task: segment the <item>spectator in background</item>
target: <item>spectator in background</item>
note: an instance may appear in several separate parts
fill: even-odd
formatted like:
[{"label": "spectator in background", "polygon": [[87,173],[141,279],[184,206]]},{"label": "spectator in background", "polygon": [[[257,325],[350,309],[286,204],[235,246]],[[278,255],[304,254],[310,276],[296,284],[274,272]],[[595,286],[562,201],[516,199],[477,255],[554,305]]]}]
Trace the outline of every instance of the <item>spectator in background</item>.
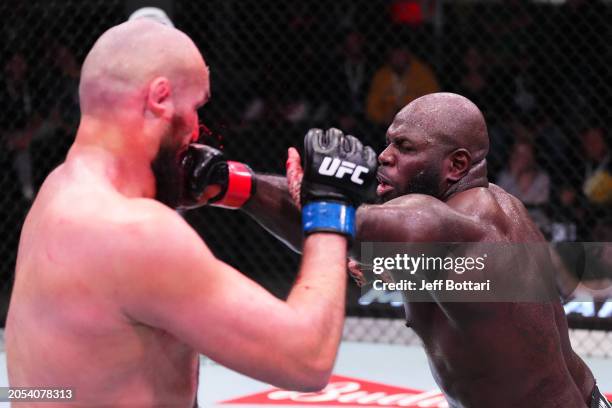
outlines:
[{"label": "spectator in background", "polygon": [[511,194],[518,198],[527,208],[531,216],[541,228],[546,230],[548,227],[548,221],[543,206],[549,203],[550,185],[550,179],[548,174],[537,164],[534,145],[530,142],[524,140],[518,139],[513,146],[506,169],[502,170],[497,180],[497,184]]},{"label": "spectator in background", "polygon": [[481,110],[486,117],[488,116],[487,109],[491,103],[490,99],[490,88],[489,79],[486,70],[487,65],[484,57],[481,51],[476,46],[469,46],[462,55],[460,73],[456,78],[456,82],[449,84],[457,93],[463,95],[474,102]]},{"label": "spectator in background", "polygon": [[54,98],[56,103],[52,111],[51,115],[58,129],[65,133],[72,135],[75,133],[79,122],[80,114],[78,87],[79,89],[80,66],[74,54],[69,48],[62,44],[58,43],[52,47],[52,60],[58,73]]},{"label": "spectator in background", "polygon": [[323,87],[316,85],[323,83],[322,74],[324,70],[321,65],[320,50],[311,44],[304,43],[301,47],[296,43],[296,53],[294,57],[295,70],[299,69],[299,75],[292,77],[290,82],[285,84],[286,88],[282,95],[282,102],[281,111],[285,120],[292,124],[315,126],[320,125],[328,113],[328,107],[325,92],[327,91]]},{"label": "spectator in background", "polygon": [[553,203],[555,210],[551,216],[552,219],[549,239],[553,242],[557,242],[574,241],[585,236],[585,231],[581,231],[580,226],[584,217],[584,207],[580,196],[574,186],[568,183],[563,183],[556,189]]},{"label": "spectator in background", "polygon": [[[259,80],[261,83],[252,99],[248,101],[242,115],[243,122],[246,126],[263,122],[274,123],[281,127],[288,126],[297,130],[315,126],[321,126],[329,116],[329,99],[331,86],[325,87],[325,79],[329,77],[324,65],[328,58],[327,49],[321,46],[326,40],[327,32],[320,14],[306,2],[297,2],[293,7],[289,7],[279,14],[278,27],[274,30],[273,35],[281,35],[288,47],[284,47],[280,53],[269,49],[262,53],[257,53],[257,59],[263,60],[262,69]],[[257,41],[252,47],[261,46],[261,41]],[[283,75],[278,74],[285,71]]]},{"label": "spectator in background", "polygon": [[518,53],[512,77],[513,85],[512,100],[514,109],[522,114],[533,114],[537,107],[536,89],[537,85],[537,70],[532,57],[529,52],[521,47],[521,49]]},{"label": "spectator in background", "polygon": [[[558,124],[558,122],[551,117],[551,113],[548,109],[538,108],[535,113],[529,116],[533,119],[533,127],[534,140],[536,140],[540,151],[545,162],[547,170],[552,174],[556,174],[562,177],[562,179],[567,179],[568,175],[568,166],[571,173],[577,173],[575,167],[570,164],[568,159],[576,155],[575,148],[571,149],[572,151],[567,151],[571,144],[568,143],[569,137]],[[575,174],[570,175],[575,178]]]},{"label": "spectator in background", "polygon": [[324,63],[327,49],[320,46],[325,39],[325,26],[323,16],[307,2],[296,2],[293,6],[288,8],[286,40],[291,45],[283,50],[288,69],[294,71],[296,75],[276,77],[276,81],[281,80],[282,89],[280,104],[280,112],[283,120],[297,128],[319,125],[325,120],[328,113],[328,101],[327,89],[319,84],[324,83]]},{"label": "spectator in background", "polygon": [[612,164],[609,149],[606,143],[604,129],[601,127],[591,127],[584,130],[581,135],[582,146],[585,157],[585,177],[583,185],[583,191],[589,202],[596,205],[609,207],[612,202]]},{"label": "spectator in background", "polygon": [[512,116],[506,121],[493,122],[489,127],[489,133],[491,142],[487,161],[489,178],[493,180],[498,180],[500,172],[508,169],[508,165],[512,151],[516,141],[535,141],[533,130],[529,125],[527,118],[518,116]]},{"label": "spectator in background", "polygon": [[377,125],[388,125],[399,110],[413,100],[423,95],[440,91],[437,78],[431,68],[425,63],[412,54],[406,46],[397,46],[390,51],[387,63],[380,68],[374,75],[367,99],[367,118]]},{"label": "spectator in background", "polygon": [[503,60],[498,57],[493,57],[493,61],[497,58],[497,62],[493,63],[490,68],[490,73],[492,88],[491,93],[495,97],[491,99],[492,105],[489,112],[502,122],[512,115],[517,115],[525,117],[533,117],[541,107],[538,96],[541,95],[541,80],[539,76],[542,68],[536,63],[533,55],[523,46],[517,46],[513,53],[513,57]]},{"label": "spectator in background", "polygon": [[567,124],[579,123],[587,115],[595,115],[604,117],[609,115],[609,101],[602,95],[602,86],[605,87],[610,70],[610,52],[609,41],[611,33],[610,20],[610,7],[600,0],[568,0],[558,7],[551,7],[546,19],[542,19],[543,29],[551,39],[541,52],[545,55],[546,71],[553,75],[553,86],[549,87],[553,98],[564,114],[561,118]]},{"label": "spectator in background", "polygon": [[34,95],[28,78],[29,70],[28,63],[21,53],[17,52],[8,58],[2,70],[3,80],[0,86],[0,101],[2,108],[0,115],[0,129],[2,141],[5,146],[12,154],[13,165],[23,198],[29,201],[33,199],[35,192],[32,168],[32,164],[29,147],[34,135],[42,127],[42,121],[35,105],[37,99]]},{"label": "spectator in background", "polygon": [[[47,78],[48,83],[43,84],[47,91],[44,98],[49,112],[42,121],[41,129],[35,134],[30,147],[32,161],[36,164],[33,169],[34,182],[36,186],[40,185],[50,171],[63,161],[79,124],[80,115],[78,90],[80,73],[80,66],[73,52],[63,44],[54,41],[47,47],[48,51],[46,67],[50,68]],[[42,77],[36,80],[42,81]]]},{"label": "spectator in background", "polygon": [[345,36],[339,51],[340,59],[333,61],[331,69],[335,70],[334,77],[334,97],[330,102],[336,119],[335,121],[342,130],[362,135],[363,124],[365,117],[365,102],[372,73],[365,55],[364,38],[359,31],[349,31]]}]

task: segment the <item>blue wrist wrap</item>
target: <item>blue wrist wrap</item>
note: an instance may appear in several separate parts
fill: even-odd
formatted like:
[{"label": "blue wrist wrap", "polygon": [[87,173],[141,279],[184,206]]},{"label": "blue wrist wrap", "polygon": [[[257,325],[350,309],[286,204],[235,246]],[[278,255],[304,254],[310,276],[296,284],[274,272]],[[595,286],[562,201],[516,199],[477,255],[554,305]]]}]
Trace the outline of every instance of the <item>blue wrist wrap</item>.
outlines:
[{"label": "blue wrist wrap", "polygon": [[343,234],[354,238],[355,232],[355,208],[349,205],[335,202],[329,202],[322,201],[318,202],[311,202],[304,206],[302,210],[302,226],[305,234],[325,231]]}]

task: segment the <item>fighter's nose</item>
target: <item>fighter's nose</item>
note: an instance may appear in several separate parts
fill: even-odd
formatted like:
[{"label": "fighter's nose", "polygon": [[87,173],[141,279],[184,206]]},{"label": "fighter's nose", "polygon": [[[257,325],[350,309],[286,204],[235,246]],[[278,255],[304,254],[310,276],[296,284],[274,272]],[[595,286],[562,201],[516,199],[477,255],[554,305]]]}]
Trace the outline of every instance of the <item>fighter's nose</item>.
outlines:
[{"label": "fighter's nose", "polygon": [[378,159],[379,165],[384,166],[389,166],[393,164],[393,156],[388,150],[390,149],[386,148],[378,155]]}]

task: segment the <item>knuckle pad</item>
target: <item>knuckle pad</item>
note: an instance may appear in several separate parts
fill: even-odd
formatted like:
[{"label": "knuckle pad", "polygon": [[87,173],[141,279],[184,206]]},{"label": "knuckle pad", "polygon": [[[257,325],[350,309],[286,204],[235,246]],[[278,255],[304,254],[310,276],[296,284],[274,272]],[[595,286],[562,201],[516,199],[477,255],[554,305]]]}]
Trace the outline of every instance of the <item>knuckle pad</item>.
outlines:
[{"label": "knuckle pad", "polygon": [[338,142],[337,138],[339,137],[330,130],[332,129],[329,129],[324,132],[321,132],[321,139],[324,143],[321,143],[321,149],[324,151],[329,151],[333,150],[336,146]]},{"label": "knuckle pad", "polygon": [[311,145],[312,135],[313,135],[311,130],[309,130],[305,135],[303,140],[303,144],[306,148],[310,143]]},{"label": "knuckle pad", "polygon": [[377,160],[376,155],[373,149],[369,146],[367,146],[365,150],[366,160],[369,166],[374,167],[376,167],[377,163]]},{"label": "knuckle pad", "polygon": [[327,133],[325,132],[326,133],[321,133],[318,137],[318,144],[321,148],[325,149],[329,146],[330,142],[330,139]]},{"label": "knuckle pad", "polygon": [[304,144],[308,146],[308,145],[312,145],[319,142],[319,135],[321,132],[321,130],[316,128],[312,128],[314,129],[309,129],[305,136]]},{"label": "knuckle pad", "polygon": [[351,135],[347,135],[346,138],[348,146],[348,151],[352,153],[357,152],[359,151],[361,147],[361,143],[360,142],[356,137]]},{"label": "knuckle pad", "polygon": [[341,140],[340,140],[343,135],[339,130],[334,128],[330,128],[325,132],[325,136],[327,140],[326,149],[329,151],[334,149],[337,147]]}]

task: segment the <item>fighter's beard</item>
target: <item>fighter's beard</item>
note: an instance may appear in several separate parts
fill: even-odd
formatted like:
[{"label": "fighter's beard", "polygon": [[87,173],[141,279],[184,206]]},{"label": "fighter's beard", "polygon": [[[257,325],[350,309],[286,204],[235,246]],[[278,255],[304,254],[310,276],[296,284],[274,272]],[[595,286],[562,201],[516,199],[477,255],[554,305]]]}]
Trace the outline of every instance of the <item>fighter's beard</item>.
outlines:
[{"label": "fighter's beard", "polygon": [[423,194],[432,196],[438,198],[442,196],[440,189],[439,181],[440,179],[438,169],[431,167],[433,168],[422,170],[416,174],[407,186],[406,194]]},{"label": "fighter's beard", "polygon": [[178,206],[183,190],[184,177],[180,165],[180,146],[176,146],[163,141],[155,158],[151,163],[151,167],[155,177],[156,183],[156,199],[172,208],[176,208]]}]

